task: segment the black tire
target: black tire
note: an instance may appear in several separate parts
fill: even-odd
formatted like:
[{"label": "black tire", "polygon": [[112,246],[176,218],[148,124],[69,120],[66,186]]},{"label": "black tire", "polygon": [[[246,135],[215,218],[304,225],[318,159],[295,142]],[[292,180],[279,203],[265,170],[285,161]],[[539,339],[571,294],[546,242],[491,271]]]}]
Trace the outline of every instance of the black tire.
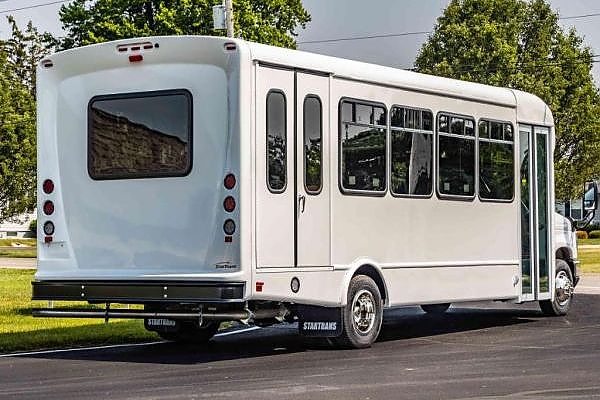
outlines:
[{"label": "black tire", "polygon": [[428,314],[440,314],[445,313],[448,309],[450,307],[451,303],[442,303],[440,304],[430,304],[422,305],[420,306],[423,311]]},{"label": "black tire", "polygon": [[378,336],[381,328],[383,313],[383,306],[380,292],[378,287],[370,277],[362,275],[356,275],[350,282],[347,298],[347,303],[343,310],[342,321],[342,333],[340,337],[336,338],[335,344],[341,347],[348,348],[365,348],[369,347],[374,343]]},{"label": "black tire", "polygon": [[189,344],[206,344],[216,333],[220,325],[220,322],[205,322],[200,326],[198,326],[197,322],[191,321],[183,321],[180,328],[177,332],[157,332],[160,337],[166,340]]},{"label": "black tire", "polygon": [[573,296],[574,284],[572,273],[567,263],[561,259],[556,259],[555,286],[554,300],[543,300],[538,302],[544,315],[549,316],[562,316],[567,314],[571,306]]}]

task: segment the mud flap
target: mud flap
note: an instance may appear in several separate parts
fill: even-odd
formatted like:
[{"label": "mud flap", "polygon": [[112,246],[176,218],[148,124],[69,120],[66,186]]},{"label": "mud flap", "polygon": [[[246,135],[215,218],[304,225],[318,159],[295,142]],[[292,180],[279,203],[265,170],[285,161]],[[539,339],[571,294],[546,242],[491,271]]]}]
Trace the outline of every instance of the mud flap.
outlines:
[{"label": "mud flap", "polygon": [[336,308],[315,306],[303,305],[298,305],[297,310],[299,329],[299,333],[304,336],[313,337],[337,337],[341,335],[342,331],[342,308]]},{"label": "mud flap", "polygon": [[180,321],[170,319],[162,318],[146,318],[144,321],[144,326],[146,330],[155,332],[168,333],[175,333],[179,331],[181,327]]}]

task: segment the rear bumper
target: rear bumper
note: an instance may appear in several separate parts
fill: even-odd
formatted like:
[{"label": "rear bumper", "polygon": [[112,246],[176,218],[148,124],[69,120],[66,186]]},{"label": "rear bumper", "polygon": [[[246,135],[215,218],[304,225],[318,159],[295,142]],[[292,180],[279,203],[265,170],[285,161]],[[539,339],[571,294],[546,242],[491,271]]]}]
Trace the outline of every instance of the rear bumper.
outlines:
[{"label": "rear bumper", "polygon": [[32,300],[77,301],[86,301],[94,303],[110,303],[141,304],[157,302],[166,303],[232,303],[244,301],[245,282],[229,282],[225,283],[205,282],[170,281],[33,281],[32,285],[33,289]]}]

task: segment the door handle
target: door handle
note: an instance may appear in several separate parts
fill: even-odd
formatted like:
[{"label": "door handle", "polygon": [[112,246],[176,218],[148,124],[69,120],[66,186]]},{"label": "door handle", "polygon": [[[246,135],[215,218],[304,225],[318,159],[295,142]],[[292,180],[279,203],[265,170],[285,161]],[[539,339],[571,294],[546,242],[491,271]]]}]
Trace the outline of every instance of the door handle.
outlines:
[{"label": "door handle", "polygon": [[305,208],[305,204],[306,196],[304,195],[298,195],[298,208],[300,213],[304,213]]}]

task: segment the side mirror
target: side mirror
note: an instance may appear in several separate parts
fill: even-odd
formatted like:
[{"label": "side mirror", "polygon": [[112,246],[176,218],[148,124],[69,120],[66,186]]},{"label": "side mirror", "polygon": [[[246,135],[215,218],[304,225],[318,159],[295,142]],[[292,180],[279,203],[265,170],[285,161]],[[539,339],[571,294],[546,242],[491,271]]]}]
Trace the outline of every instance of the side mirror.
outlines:
[{"label": "side mirror", "polygon": [[589,181],[585,183],[583,195],[581,199],[581,219],[576,219],[572,218],[572,220],[576,222],[576,227],[581,229],[588,225],[595,217],[595,213],[598,207],[598,187],[596,181]]},{"label": "side mirror", "polygon": [[596,182],[590,181],[585,183],[584,188],[584,192],[582,200],[584,214],[597,210],[597,205],[598,188]]}]

